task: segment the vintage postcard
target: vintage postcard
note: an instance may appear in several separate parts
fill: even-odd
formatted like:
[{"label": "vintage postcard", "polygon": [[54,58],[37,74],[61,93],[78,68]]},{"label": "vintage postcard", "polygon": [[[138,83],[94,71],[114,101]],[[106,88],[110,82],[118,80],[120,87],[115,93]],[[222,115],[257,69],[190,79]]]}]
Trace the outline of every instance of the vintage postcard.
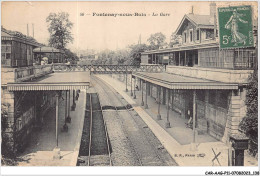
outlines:
[{"label": "vintage postcard", "polygon": [[[78,170],[84,169],[84,173],[97,174],[112,174],[107,169],[117,166],[168,166],[163,169],[159,167],[128,167],[122,170],[118,168],[120,174],[154,174],[158,175],[191,174],[214,175],[259,175],[258,160],[258,1],[132,1],[2,1],[1,6],[1,163],[4,174],[18,174],[30,172],[22,170],[26,166],[75,166],[66,168],[58,174],[69,174],[72,169],[75,174],[84,174]],[[54,173],[53,169],[40,168],[42,174]],[[96,168],[93,172],[89,168]],[[180,166],[191,167],[189,169]]]}]

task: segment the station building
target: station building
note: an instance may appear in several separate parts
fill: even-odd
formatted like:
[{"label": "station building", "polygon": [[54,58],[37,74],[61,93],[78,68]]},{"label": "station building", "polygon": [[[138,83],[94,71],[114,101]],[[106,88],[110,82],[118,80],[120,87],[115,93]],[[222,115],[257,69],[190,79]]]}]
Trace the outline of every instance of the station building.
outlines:
[{"label": "station building", "polygon": [[[175,32],[178,35],[182,38],[181,43],[177,44],[170,48],[146,51],[141,54],[141,62],[147,64],[163,64],[167,60],[166,73],[138,73],[132,74],[136,79],[148,84],[147,88],[148,94],[152,96],[158,100],[158,90],[162,93],[161,103],[165,105],[167,96],[170,92],[170,105],[171,109],[179,113],[181,117],[188,120],[193,114],[194,110],[194,102],[196,106],[196,125],[198,132],[206,133],[223,142],[228,142],[230,135],[238,133],[239,124],[245,115],[246,111],[245,98],[246,100],[246,86],[248,82],[248,78],[253,72],[254,68],[257,68],[256,48],[250,48],[228,49],[220,49],[219,46],[216,16],[216,7],[215,3],[211,3],[210,8],[210,15],[185,14]],[[255,38],[256,40],[256,29],[254,25]]]},{"label": "station building", "polygon": [[64,56],[65,52],[62,50],[54,48],[54,47],[43,46],[41,47],[36,48],[33,50],[34,56],[34,60],[37,65],[41,64],[41,62],[42,58],[47,57],[48,59],[47,63],[49,64],[54,63],[64,63]]},{"label": "station building", "polygon": [[[7,84],[20,83],[27,81],[32,81],[45,75],[52,73],[52,64],[43,65],[39,65],[34,57],[37,53],[37,48],[43,48],[43,52],[47,48],[51,47],[44,47],[44,45],[37,42],[34,38],[24,35],[19,32],[11,31],[7,30],[2,27],[1,30],[1,75],[2,73],[1,82],[1,102],[2,114],[4,110],[8,114],[6,130],[2,133],[2,140],[4,136],[8,140],[5,144],[10,150],[10,152],[14,154],[20,150],[22,151],[30,139],[30,134],[31,136],[34,127],[40,127],[46,112],[55,106],[55,92],[49,91],[30,91],[29,89],[26,91],[9,91]],[[52,48],[56,53],[56,49]],[[47,53],[40,53],[43,55]],[[33,52],[35,49],[36,53]]]},{"label": "station building", "polygon": [[42,46],[42,44],[38,43],[34,38],[27,36],[26,36],[21,33],[7,30],[2,27],[1,30],[1,63],[2,67],[19,67],[32,66],[33,64],[33,50],[34,48]]}]

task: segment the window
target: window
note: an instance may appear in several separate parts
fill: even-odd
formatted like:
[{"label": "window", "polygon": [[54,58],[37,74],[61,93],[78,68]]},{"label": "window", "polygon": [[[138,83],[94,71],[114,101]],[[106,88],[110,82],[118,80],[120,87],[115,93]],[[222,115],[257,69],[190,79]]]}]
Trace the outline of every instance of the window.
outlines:
[{"label": "window", "polygon": [[1,55],[2,59],[11,59],[11,47],[10,43],[2,43],[1,50]]},{"label": "window", "polygon": [[6,53],[5,59],[6,58],[7,59],[11,59],[11,53]]},{"label": "window", "polygon": [[194,41],[193,40],[193,33],[194,32],[190,31],[190,42]]},{"label": "window", "polygon": [[241,49],[239,50],[235,50],[235,64],[234,62],[235,67],[242,68],[252,68],[254,63],[254,50]]},{"label": "window", "polygon": [[214,37],[214,30],[207,30],[206,33],[206,39],[213,39]]},{"label": "window", "polygon": [[196,39],[199,40],[200,38],[199,37],[200,31],[199,30],[195,31],[197,32]]},{"label": "window", "polygon": [[186,43],[186,39],[187,35],[185,31],[184,33],[184,43]]}]

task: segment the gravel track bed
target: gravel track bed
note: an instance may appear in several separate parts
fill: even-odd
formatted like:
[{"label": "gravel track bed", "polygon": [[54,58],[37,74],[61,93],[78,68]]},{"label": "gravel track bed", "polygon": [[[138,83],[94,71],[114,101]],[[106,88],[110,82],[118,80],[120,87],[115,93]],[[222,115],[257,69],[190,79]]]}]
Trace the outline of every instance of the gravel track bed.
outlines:
[{"label": "gravel track bed", "polygon": [[91,152],[91,156],[94,155],[102,155],[106,154],[108,155],[107,143],[106,138],[105,129],[103,124],[104,124],[102,117],[102,112],[100,111],[95,111],[97,112],[93,112],[93,118],[92,135]]},{"label": "gravel track bed", "polygon": [[104,119],[106,123],[109,136],[110,142],[112,149],[111,157],[113,164],[113,166],[139,166],[140,164],[135,155],[135,151],[133,151],[133,147],[128,138],[125,134],[121,124],[121,122],[116,111],[103,111],[103,113]]},{"label": "gravel track bed", "polygon": [[120,111],[119,114],[122,120],[122,125],[128,134],[129,138],[132,143],[134,147],[136,152],[137,152],[143,166],[161,166],[165,165],[161,159],[156,155],[155,149],[153,149],[153,147],[149,142],[144,134],[139,128],[129,113],[130,112],[124,111]]},{"label": "gravel track bed", "polygon": [[79,156],[80,156],[79,163],[80,166],[86,166],[88,163],[89,148],[90,136],[89,138],[90,130],[90,125],[91,121],[90,112],[90,97],[91,95],[93,113],[91,114],[93,115],[92,122],[92,126],[91,147],[91,152],[90,165],[93,166],[109,166],[110,164],[110,160],[109,160],[107,144],[104,123],[102,113],[97,94],[87,94],[86,112],[84,122],[83,132],[82,136],[80,149]]},{"label": "gravel track bed", "polygon": [[[135,123],[145,136],[146,138],[149,142],[152,147],[153,145],[153,149],[157,156],[158,157],[159,157],[162,162],[163,160],[163,166],[177,166],[177,164],[173,158],[172,160],[172,158],[168,152],[163,146],[161,143],[151,130],[139,115],[134,110],[130,111],[130,112],[134,118]],[[124,100],[120,100],[125,104],[127,104],[127,101],[123,99]]]},{"label": "gravel track bed", "polygon": [[[138,165],[151,166],[172,166],[177,164],[175,162],[168,153],[162,146],[160,142],[154,135],[150,129],[147,126],[143,120],[139,117],[135,111],[131,111],[132,117],[127,110],[118,111],[112,110],[107,110],[103,111],[104,119],[107,125],[107,128],[112,148],[112,157],[113,165],[129,165],[134,166]],[[115,96],[115,94],[120,98],[124,105],[127,105],[127,103],[118,93],[114,93],[112,90],[99,81],[96,81],[95,88],[99,94],[100,99],[102,106],[122,106],[122,103]]]},{"label": "gravel track bed", "polygon": [[81,140],[80,148],[79,152],[79,156],[88,156],[89,139],[90,123],[89,106],[90,108],[89,98],[89,94],[87,94],[86,99],[86,108],[84,122],[82,135]]}]

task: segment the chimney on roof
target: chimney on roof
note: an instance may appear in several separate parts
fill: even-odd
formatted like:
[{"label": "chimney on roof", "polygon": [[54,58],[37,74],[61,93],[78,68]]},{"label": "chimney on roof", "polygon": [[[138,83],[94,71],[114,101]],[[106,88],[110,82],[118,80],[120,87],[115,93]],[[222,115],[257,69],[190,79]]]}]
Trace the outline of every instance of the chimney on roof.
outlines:
[{"label": "chimney on roof", "polygon": [[214,16],[216,13],[216,3],[215,2],[211,2],[210,5],[210,17],[213,18],[214,18]]},{"label": "chimney on roof", "polygon": [[32,36],[34,39],[34,23],[32,23]]},{"label": "chimney on roof", "polygon": [[215,2],[211,2],[210,5],[210,23],[214,25],[214,40],[216,37],[217,30],[216,27],[217,29],[216,22],[217,24],[216,19],[216,3]]},{"label": "chimney on roof", "polygon": [[194,9],[193,5],[191,8],[191,13],[189,14],[193,14],[193,7]]},{"label": "chimney on roof", "polygon": [[29,27],[27,22],[27,36],[29,36]]}]

